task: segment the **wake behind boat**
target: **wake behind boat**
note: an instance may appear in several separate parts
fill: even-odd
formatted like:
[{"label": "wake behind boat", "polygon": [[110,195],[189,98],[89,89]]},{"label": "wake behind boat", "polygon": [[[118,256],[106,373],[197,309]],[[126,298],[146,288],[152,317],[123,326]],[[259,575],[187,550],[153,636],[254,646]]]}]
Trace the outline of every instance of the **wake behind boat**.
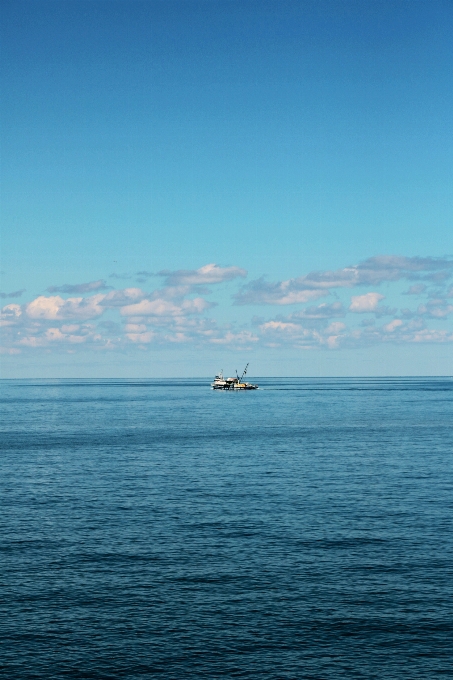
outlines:
[{"label": "wake behind boat", "polygon": [[248,362],[240,378],[239,377],[236,370],[236,378],[225,378],[223,374],[223,368],[215,377],[214,381],[211,385],[212,389],[219,390],[254,390],[258,389],[258,385],[251,384],[243,381],[244,376],[246,375],[248,366]]}]

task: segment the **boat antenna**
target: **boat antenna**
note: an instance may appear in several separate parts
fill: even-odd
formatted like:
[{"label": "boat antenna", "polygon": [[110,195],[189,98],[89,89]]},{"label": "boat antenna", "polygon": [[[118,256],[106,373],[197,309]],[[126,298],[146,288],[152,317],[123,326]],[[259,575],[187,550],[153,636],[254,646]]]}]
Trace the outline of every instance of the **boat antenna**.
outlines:
[{"label": "boat antenna", "polygon": [[248,362],[247,364],[240,379],[240,382],[242,382],[242,380],[246,374],[247,373],[247,369],[249,364]]}]

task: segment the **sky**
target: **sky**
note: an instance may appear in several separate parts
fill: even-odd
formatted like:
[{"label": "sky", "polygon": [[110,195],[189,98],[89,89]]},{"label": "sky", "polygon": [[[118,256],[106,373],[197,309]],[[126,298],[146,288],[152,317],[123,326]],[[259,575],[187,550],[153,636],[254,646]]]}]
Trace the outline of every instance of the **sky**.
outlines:
[{"label": "sky", "polygon": [[221,367],[230,375],[250,361],[250,376],[453,375],[453,173],[452,108],[453,6],[450,0],[270,0],[54,0],[2,1],[1,220],[2,376],[6,378],[175,377],[213,376]]}]

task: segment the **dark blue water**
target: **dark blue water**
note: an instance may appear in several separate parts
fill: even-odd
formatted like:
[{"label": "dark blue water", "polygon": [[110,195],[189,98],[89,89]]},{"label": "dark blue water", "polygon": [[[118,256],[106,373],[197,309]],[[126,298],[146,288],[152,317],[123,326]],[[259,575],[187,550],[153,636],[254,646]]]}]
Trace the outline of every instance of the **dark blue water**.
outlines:
[{"label": "dark blue water", "polygon": [[338,678],[421,679],[452,677],[453,599],[453,379],[383,379],[349,380],[268,379],[259,381],[264,389],[247,393],[213,392],[204,381],[2,381],[1,519],[1,573],[0,638],[3,678],[163,678],[167,679],[230,678],[334,679]]}]

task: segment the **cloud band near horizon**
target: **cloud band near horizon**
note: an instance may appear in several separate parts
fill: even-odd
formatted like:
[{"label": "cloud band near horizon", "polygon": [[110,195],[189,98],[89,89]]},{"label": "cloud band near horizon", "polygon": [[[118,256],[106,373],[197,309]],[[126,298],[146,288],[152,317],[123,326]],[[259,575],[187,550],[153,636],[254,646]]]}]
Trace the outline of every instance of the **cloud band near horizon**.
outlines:
[{"label": "cloud band near horizon", "polygon": [[[223,320],[226,308],[209,299],[211,288],[246,278],[246,270],[237,266],[222,267],[212,263],[195,270],[160,271],[157,275],[163,279],[163,286],[149,292],[137,287],[114,289],[102,279],[84,283],[48,286],[46,295],[39,295],[24,304],[10,303],[2,307],[2,353],[16,354],[44,348],[48,351],[74,351],[78,348],[101,350],[122,350],[146,349],[153,346],[189,344],[196,347],[226,345],[237,349],[255,346],[309,349],[334,349],[359,347],[380,343],[438,343],[453,342],[452,318],[453,314],[453,258],[376,256],[355,265],[332,271],[319,271],[273,283],[262,277],[241,285],[233,295],[232,305],[275,307],[268,318],[251,315],[247,323]],[[406,291],[395,290],[401,280],[412,283]],[[277,312],[284,306],[293,308],[286,316]],[[386,283],[386,294],[374,289]],[[22,295],[22,290],[7,295],[12,298]],[[329,296],[337,298],[331,302],[318,300]],[[352,295],[347,291],[360,288],[360,293]],[[143,277],[145,270],[135,275]]]}]

